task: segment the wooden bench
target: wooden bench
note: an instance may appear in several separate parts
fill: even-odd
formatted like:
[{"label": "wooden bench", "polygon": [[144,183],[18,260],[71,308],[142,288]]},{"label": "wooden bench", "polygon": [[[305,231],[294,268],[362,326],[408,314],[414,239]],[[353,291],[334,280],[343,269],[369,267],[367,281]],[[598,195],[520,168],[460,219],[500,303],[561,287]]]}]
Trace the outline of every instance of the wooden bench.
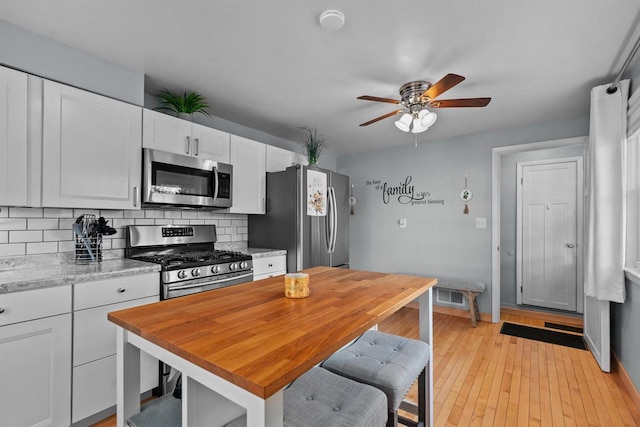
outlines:
[{"label": "wooden bench", "polygon": [[477,327],[477,323],[480,319],[480,315],[476,299],[476,297],[486,289],[486,283],[479,281],[475,281],[455,279],[449,278],[437,277],[438,281],[436,288],[445,289],[462,293],[468,300],[471,318],[472,327]]}]

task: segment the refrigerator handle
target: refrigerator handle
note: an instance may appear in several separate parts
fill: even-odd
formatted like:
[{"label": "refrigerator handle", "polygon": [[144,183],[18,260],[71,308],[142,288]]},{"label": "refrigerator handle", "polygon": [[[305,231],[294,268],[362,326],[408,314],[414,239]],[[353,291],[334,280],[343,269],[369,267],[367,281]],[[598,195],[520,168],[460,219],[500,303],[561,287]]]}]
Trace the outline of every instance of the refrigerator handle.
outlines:
[{"label": "refrigerator handle", "polygon": [[336,243],[337,239],[338,226],[337,209],[338,211],[337,203],[337,199],[335,193],[335,188],[332,186],[331,190],[333,202],[332,203],[333,222],[332,231],[333,236],[332,241],[331,253],[335,252]]},{"label": "refrigerator handle", "polygon": [[327,253],[331,253],[332,239],[332,212],[331,208],[332,204],[331,195],[331,187],[327,187],[327,214],[325,218],[326,225],[325,229],[325,233],[327,248]]}]

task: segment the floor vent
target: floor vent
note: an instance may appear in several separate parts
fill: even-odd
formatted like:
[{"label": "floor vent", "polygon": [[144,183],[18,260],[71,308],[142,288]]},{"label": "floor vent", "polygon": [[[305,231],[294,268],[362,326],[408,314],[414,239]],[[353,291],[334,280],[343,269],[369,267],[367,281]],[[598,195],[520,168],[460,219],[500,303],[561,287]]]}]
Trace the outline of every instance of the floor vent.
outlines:
[{"label": "floor vent", "polygon": [[460,307],[465,307],[465,300],[462,293],[443,289],[437,289],[436,302],[459,306]]}]

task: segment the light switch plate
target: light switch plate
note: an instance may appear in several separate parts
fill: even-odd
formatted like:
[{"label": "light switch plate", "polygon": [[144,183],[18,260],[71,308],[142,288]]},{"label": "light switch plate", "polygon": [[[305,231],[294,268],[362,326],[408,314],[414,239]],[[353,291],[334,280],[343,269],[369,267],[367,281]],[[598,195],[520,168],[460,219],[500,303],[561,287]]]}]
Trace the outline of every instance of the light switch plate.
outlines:
[{"label": "light switch plate", "polygon": [[407,224],[406,218],[402,218],[398,220],[398,225],[399,223],[400,228],[406,228]]},{"label": "light switch plate", "polygon": [[476,228],[487,228],[487,219],[485,218],[476,218]]}]

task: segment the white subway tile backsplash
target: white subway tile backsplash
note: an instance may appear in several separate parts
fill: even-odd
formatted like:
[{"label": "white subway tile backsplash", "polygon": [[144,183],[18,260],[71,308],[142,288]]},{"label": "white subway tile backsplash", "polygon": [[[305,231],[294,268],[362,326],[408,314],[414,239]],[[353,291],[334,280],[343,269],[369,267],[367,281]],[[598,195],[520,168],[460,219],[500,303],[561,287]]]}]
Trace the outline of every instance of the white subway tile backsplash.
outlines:
[{"label": "white subway tile backsplash", "polygon": [[157,209],[140,211],[123,210],[66,209],[46,208],[0,207],[0,256],[15,256],[63,252],[72,252],[76,249],[72,228],[77,217],[84,214],[91,214],[104,217],[110,226],[118,230],[115,235],[103,236],[103,250],[111,250],[111,257],[123,257],[126,244],[126,227],[133,224],[182,225],[193,225],[204,224],[218,226],[218,242],[244,242],[248,240],[247,231],[248,217],[243,215],[216,213],[205,211],[181,210],[163,210]]},{"label": "white subway tile backsplash", "polygon": [[59,219],[55,218],[28,218],[27,221],[27,230],[57,230],[59,225]]},{"label": "white subway tile backsplash", "polygon": [[52,241],[62,241],[73,240],[73,232],[69,229],[65,229],[61,230],[45,230],[43,233],[43,241],[47,242]]},{"label": "white subway tile backsplash", "polygon": [[135,225],[153,225],[155,224],[155,220],[153,219],[135,219]]},{"label": "white subway tile backsplash", "polygon": [[75,251],[75,242],[74,240],[70,240],[68,241],[62,241],[58,242],[58,248],[57,252],[71,252]]},{"label": "white subway tile backsplash", "polygon": [[107,219],[112,218],[124,218],[124,211],[120,210],[101,210],[100,212],[101,216],[102,216]]},{"label": "white subway tile backsplash", "polygon": [[0,256],[18,256],[26,254],[26,248],[25,243],[9,243],[7,244],[0,244]]},{"label": "white subway tile backsplash", "polygon": [[26,218],[0,218],[0,230],[26,230],[26,226],[27,222]]},{"label": "white subway tile backsplash", "polygon": [[9,243],[32,242],[43,242],[43,232],[40,230],[25,231],[9,231]]},{"label": "white subway tile backsplash", "polygon": [[40,242],[36,243],[26,243],[26,255],[36,254],[51,253],[56,253],[58,250],[58,242]]},{"label": "white subway tile backsplash", "polygon": [[43,214],[44,218],[75,218],[73,214],[73,209],[68,209],[48,208],[44,208],[44,212]]},{"label": "white subway tile backsplash", "polygon": [[197,211],[185,210],[183,211],[182,212],[182,219],[197,219]]},{"label": "white subway tile backsplash", "polygon": [[124,218],[129,218],[133,219],[140,218],[144,218],[145,214],[144,215],[144,211],[140,210],[126,210],[128,211],[124,211]]},{"label": "white subway tile backsplash", "polygon": [[16,218],[43,218],[43,208],[29,208],[9,207],[9,216]]},{"label": "white subway tile backsplash", "polygon": [[159,210],[146,210],[145,213],[145,218],[150,219],[155,219],[164,218],[164,214],[163,211]]}]

